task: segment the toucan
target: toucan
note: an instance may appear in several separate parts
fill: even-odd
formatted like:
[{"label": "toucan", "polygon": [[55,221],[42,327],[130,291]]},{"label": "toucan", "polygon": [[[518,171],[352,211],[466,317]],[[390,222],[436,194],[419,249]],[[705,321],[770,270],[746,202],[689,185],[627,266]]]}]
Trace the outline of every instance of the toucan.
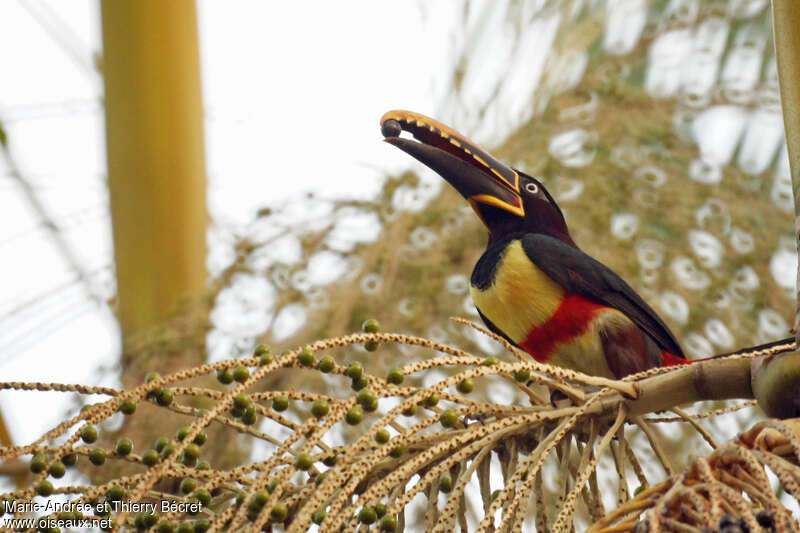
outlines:
[{"label": "toucan", "polygon": [[[487,247],[473,269],[470,285],[471,296],[480,316],[488,328],[531,355],[537,361],[567,368],[591,375],[617,379],[656,367],[689,363],[673,333],[655,311],[615,272],[580,249],[571,236],[563,214],[553,197],[539,180],[503,163],[451,128],[433,119],[411,111],[395,110],[384,114],[380,122],[384,140],[412,156],[439,174],[466,199],[489,232]],[[400,136],[403,131],[410,133],[415,140]]]}]

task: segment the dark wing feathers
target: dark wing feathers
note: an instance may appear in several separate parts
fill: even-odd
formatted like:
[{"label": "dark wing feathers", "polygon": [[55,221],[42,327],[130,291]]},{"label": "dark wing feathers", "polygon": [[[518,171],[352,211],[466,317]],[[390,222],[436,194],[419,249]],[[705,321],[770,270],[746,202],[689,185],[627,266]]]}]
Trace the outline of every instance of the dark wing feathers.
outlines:
[{"label": "dark wing feathers", "polygon": [[546,235],[533,233],[522,236],[521,241],[526,255],[547,275],[568,292],[574,293],[616,309],[628,316],[637,326],[651,337],[662,349],[679,356],[683,357],[683,353],[678,342],[668,327],[651,307],[618,275],[607,267],[578,249],[562,241]]}]

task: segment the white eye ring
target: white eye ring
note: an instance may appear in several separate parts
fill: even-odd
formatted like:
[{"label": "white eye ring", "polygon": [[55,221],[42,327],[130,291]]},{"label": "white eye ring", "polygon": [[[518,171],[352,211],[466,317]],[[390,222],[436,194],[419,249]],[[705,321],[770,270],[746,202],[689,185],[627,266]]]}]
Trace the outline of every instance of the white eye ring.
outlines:
[{"label": "white eye ring", "polygon": [[539,192],[539,188],[537,184],[532,182],[526,184],[525,189],[528,193],[532,194],[536,194]]}]

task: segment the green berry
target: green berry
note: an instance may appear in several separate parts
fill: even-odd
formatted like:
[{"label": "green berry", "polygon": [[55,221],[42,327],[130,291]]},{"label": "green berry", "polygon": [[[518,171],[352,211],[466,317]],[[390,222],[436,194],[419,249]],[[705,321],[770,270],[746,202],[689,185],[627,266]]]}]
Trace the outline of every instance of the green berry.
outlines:
[{"label": "green berry", "polygon": [[122,437],[117,442],[115,446],[115,451],[117,455],[124,456],[130,454],[133,449],[133,442],[130,438]]},{"label": "green berry", "polygon": [[156,400],[159,406],[169,406],[173,402],[174,398],[173,392],[168,388],[159,388],[156,393]]},{"label": "green berry", "polygon": [[253,403],[247,394],[240,394],[235,396],[233,400],[233,407],[243,410],[253,405]]},{"label": "green berry", "polygon": [[319,509],[312,514],[312,522],[315,524],[320,525],[325,519],[327,514],[325,510]]},{"label": "green berry", "polygon": [[362,377],[363,373],[363,367],[361,363],[357,361],[355,361],[348,366],[346,370],[346,375],[352,379],[356,379]]},{"label": "green berry", "polygon": [[457,384],[457,390],[464,394],[470,394],[474,389],[474,383],[472,379],[466,379]]},{"label": "green berry", "polygon": [[52,483],[48,480],[42,480],[37,484],[36,489],[36,494],[43,496],[48,496],[52,495],[54,491],[54,487]]},{"label": "green berry", "polygon": [[377,515],[374,509],[370,507],[365,506],[359,511],[358,518],[361,523],[369,525],[377,521]]},{"label": "green berry", "polygon": [[321,418],[327,415],[330,411],[330,407],[327,401],[323,400],[314,401],[311,407],[311,412],[313,416],[317,418]]},{"label": "green berry", "polygon": [[323,459],[323,463],[325,466],[332,467],[337,463],[337,458],[334,454],[330,456],[326,457]]},{"label": "green berry", "polygon": [[169,520],[162,520],[159,524],[157,529],[158,533],[172,533],[176,530],[176,526],[174,521]]},{"label": "green berry", "polygon": [[278,395],[273,398],[272,403],[272,407],[275,411],[280,412],[284,411],[288,408],[289,404],[289,400],[287,396],[283,395]]},{"label": "green berry", "polygon": [[367,333],[374,333],[379,332],[380,326],[379,322],[375,319],[372,318],[365,321],[362,325],[362,330]]},{"label": "green berry", "polygon": [[416,406],[415,404],[402,411],[403,416],[414,416],[417,412],[417,404]]},{"label": "green berry", "polygon": [[197,485],[197,481],[192,478],[184,478],[181,482],[180,487],[180,491],[184,494],[188,494],[192,492],[196,489]]},{"label": "green berry", "polygon": [[251,499],[248,505],[249,508],[255,509],[259,510],[264,507],[269,498],[269,492],[263,489],[256,492]]},{"label": "green berry", "polygon": [[646,487],[644,485],[640,485],[635,489],[634,490],[634,497],[636,496],[644,490],[645,490]]},{"label": "green berry", "polygon": [[95,442],[98,437],[98,433],[96,428],[92,425],[88,425],[83,427],[81,431],[81,438],[85,443],[90,444]]},{"label": "green berry", "polygon": [[104,464],[107,456],[105,451],[101,448],[93,448],[89,454],[89,459],[94,465],[99,466]]},{"label": "green berry", "polygon": [[210,529],[211,525],[210,521],[204,518],[202,518],[195,521],[194,525],[194,529],[195,533],[204,533]]},{"label": "green berry", "polygon": [[486,366],[492,366],[496,365],[500,362],[499,361],[496,357],[492,356],[485,358],[482,365]]},{"label": "green berry", "polygon": [[66,467],[62,461],[56,461],[51,463],[48,469],[49,475],[55,478],[60,478],[64,476],[66,471]]},{"label": "green berry", "polygon": [[319,359],[317,367],[322,373],[330,373],[335,367],[335,362],[331,357],[326,355]]},{"label": "green berry", "polygon": [[250,376],[250,372],[247,367],[242,365],[238,365],[233,369],[232,374],[234,380],[240,383],[245,382]]},{"label": "green berry", "polygon": [[443,427],[448,428],[455,426],[458,421],[458,415],[451,409],[447,409],[440,414],[439,420]]},{"label": "green berry", "polygon": [[161,377],[159,373],[157,372],[151,372],[146,375],[145,379],[145,383],[149,383]]},{"label": "green berry", "polygon": [[405,452],[405,447],[403,446],[396,446],[390,451],[389,455],[394,458],[398,458],[404,454]]},{"label": "green berry", "polygon": [[274,491],[277,487],[278,483],[278,479],[272,479],[269,484],[267,488],[267,490],[270,494],[274,492]]},{"label": "green berry", "polygon": [[351,384],[351,388],[355,391],[359,391],[367,387],[369,383],[369,379],[363,375],[356,378],[352,378]]},{"label": "green berry", "polygon": [[63,456],[61,460],[64,465],[68,467],[74,466],[77,463],[78,459],[78,455],[76,454],[68,454],[64,456]]},{"label": "green berry", "polygon": [[380,430],[375,434],[374,439],[378,444],[384,444],[390,440],[390,434],[388,430],[384,428]]},{"label": "green berry", "polygon": [[160,436],[162,437],[157,438],[154,444],[154,447],[156,451],[160,453],[169,443],[169,439],[165,436]]},{"label": "green berry", "polygon": [[161,454],[162,457],[167,457],[173,454],[175,450],[175,448],[171,443],[169,444],[168,444],[162,449]]},{"label": "green berry", "polygon": [[230,369],[225,368],[217,370],[217,379],[220,383],[225,384],[229,384],[233,382],[233,374]]},{"label": "green berry", "polygon": [[422,401],[422,406],[430,408],[436,406],[440,400],[440,396],[436,393],[433,393],[427,397]]},{"label": "green berry", "polygon": [[182,426],[177,430],[176,435],[176,440],[180,442],[184,440],[189,433],[190,429],[188,426]]},{"label": "green berry", "polygon": [[394,516],[386,515],[381,519],[380,526],[381,531],[390,533],[395,532],[398,526],[397,520]]},{"label": "green berry", "polygon": [[262,354],[259,358],[259,365],[262,366],[268,365],[274,361],[274,356],[270,353],[269,352]]},{"label": "green berry", "polygon": [[29,467],[32,473],[38,473],[42,472],[47,469],[48,463],[48,457],[44,454],[35,454],[31,461]]},{"label": "green berry", "polygon": [[376,341],[368,341],[364,343],[364,347],[366,351],[372,352],[376,351],[379,347],[379,343]]},{"label": "green berry", "polygon": [[286,518],[288,514],[288,510],[286,505],[282,502],[277,502],[270,512],[270,516],[274,521],[279,522],[283,522]]},{"label": "green berry", "polygon": [[309,454],[305,453],[301,453],[297,455],[295,462],[295,467],[300,470],[305,471],[309,470],[313,464],[313,460]]},{"label": "green berry", "polygon": [[208,437],[206,432],[205,431],[201,431],[194,437],[193,442],[196,444],[202,446],[206,442]]},{"label": "green berry", "polygon": [[514,375],[514,379],[519,382],[524,383],[528,381],[530,377],[530,370],[526,369],[522,369],[524,370],[515,371],[513,375]]},{"label": "green berry", "polygon": [[378,503],[374,508],[379,519],[386,515],[388,511],[388,509],[386,505],[382,503]]},{"label": "green berry", "polygon": [[315,485],[319,485],[324,481],[328,474],[328,472],[323,472],[315,477],[314,481]]},{"label": "green berry", "polygon": [[358,393],[356,399],[357,401],[362,407],[370,404],[377,399],[370,390],[366,389],[361,389]]},{"label": "green berry", "polygon": [[198,489],[192,496],[195,498],[205,507],[209,505],[211,501],[211,496],[207,489]]},{"label": "green berry", "polygon": [[110,501],[121,501],[125,494],[125,489],[118,485],[114,485],[107,491],[106,495],[106,499]]},{"label": "green berry", "polygon": [[373,397],[369,402],[362,406],[365,412],[373,412],[377,410],[378,406],[378,399]]},{"label": "green berry", "polygon": [[195,533],[194,525],[191,522],[185,521],[180,524],[179,525],[176,533]]},{"label": "green berry", "polygon": [[142,462],[147,466],[153,466],[159,462],[159,455],[157,451],[153,449],[147,449],[142,455]]},{"label": "green berry", "polygon": [[449,493],[452,489],[453,484],[450,476],[445,474],[440,477],[439,482],[439,490],[444,493]]},{"label": "green berry", "polygon": [[183,453],[188,457],[191,457],[195,459],[199,457],[201,452],[200,448],[197,444],[191,443],[188,444]]},{"label": "green berry", "polygon": [[185,451],[184,452],[181,456],[180,460],[182,464],[186,466],[191,467],[195,466],[197,462],[197,458],[186,454]]},{"label": "green berry", "polygon": [[196,465],[195,469],[201,471],[210,470],[210,464],[205,461],[201,461]]},{"label": "green berry", "polygon": [[502,491],[499,489],[495,489],[491,494],[491,500],[493,501],[498,497],[499,497]]},{"label": "green berry", "polygon": [[124,400],[119,407],[119,411],[126,415],[130,415],[135,413],[137,406],[137,402],[133,399],[128,399]]},{"label": "green berry", "polygon": [[305,347],[298,355],[298,361],[301,366],[308,367],[312,367],[315,362],[315,357],[313,352]]},{"label": "green berry", "polygon": [[363,409],[360,405],[356,405],[347,412],[345,416],[345,420],[347,424],[352,425],[357,425],[362,421],[363,417]]},{"label": "green berry", "polygon": [[271,353],[270,348],[263,344],[260,344],[255,348],[254,353],[254,357],[260,357],[264,355],[269,354]]},{"label": "green berry", "polygon": [[257,420],[257,416],[254,408],[246,409],[241,418],[242,423],[246,425],[254,425]]},{"label": "green berry", "polygon": [[401,384],[404,380],[404,376],[403,371],[396,367],[392,367],[389,371],[386,378],[388,382],[397,385]]}]

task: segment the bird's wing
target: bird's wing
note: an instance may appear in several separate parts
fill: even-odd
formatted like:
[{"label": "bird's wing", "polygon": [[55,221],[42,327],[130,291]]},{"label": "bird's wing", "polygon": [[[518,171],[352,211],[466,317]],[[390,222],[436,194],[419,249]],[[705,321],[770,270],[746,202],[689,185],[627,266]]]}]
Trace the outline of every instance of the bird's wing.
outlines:
[{"label": "bird's wing", "polygon": [[526,254],[532,262],[555,282],[567,291],[616,309],[622,312],[664,350],[683,358],[683,353],[678,342],[668,327],[651,307],[618,275],[607,267],[578,249],[562,241],[546,235],[529,233],[522,237],[522,246]]}]

